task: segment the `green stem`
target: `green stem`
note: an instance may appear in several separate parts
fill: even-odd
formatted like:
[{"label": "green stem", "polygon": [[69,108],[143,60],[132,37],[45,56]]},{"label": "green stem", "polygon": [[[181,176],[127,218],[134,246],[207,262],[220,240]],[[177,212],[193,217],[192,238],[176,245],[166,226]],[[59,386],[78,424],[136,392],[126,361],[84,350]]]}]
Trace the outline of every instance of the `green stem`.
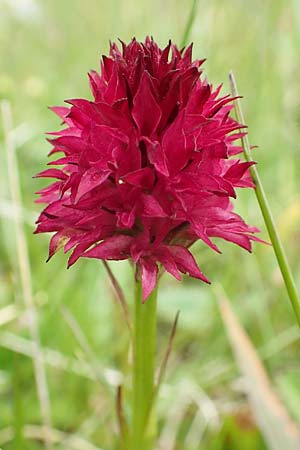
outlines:
[{"label": "green stem", "polygon": [[[283,278],[297,321],[300,327],[300,302],[299,297],[293,276],[276,226],[267,197],[258,173],[256,166],[251,166],[250,170],[252,178],[255,184],[255,192],[273,247]],[[251,149],[248,136],[247,135],[242,138],[242,142],[245,158],[247,161],[252,162]],[[237,119],[241,124],[245,123],[243,114],[239,98],[235,102],[235,107]],[[232,71],[229,76],[232,94],[234,97],[238,96],[238,92],[236,82]]]},{"label": "green stem", "polygon": [[137,280],[135,286],[135,304],[134,327],[134,352],[133,375],[133,408],[132,431],[132,441],[130,450],[152,450],[156,433],[156,429],[153,411],[151,413],[150,418],[148,418],[149,411],[152,407],[154,388],[155,360],[156,346],[156,317],[157,287],[152,293],[145,303],[142,303],[142,289],[141,282]]}]

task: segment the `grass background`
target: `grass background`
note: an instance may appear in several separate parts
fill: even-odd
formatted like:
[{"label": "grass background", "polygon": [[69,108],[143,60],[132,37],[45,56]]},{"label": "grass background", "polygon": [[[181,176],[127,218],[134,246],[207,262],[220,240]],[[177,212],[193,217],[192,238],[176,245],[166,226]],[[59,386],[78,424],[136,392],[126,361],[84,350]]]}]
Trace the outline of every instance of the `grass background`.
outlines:
[{"label": "grass background", "polygon": [[[65,269],[66,257],[60,253],[46,266],[48,237],[32,235],[38,207],[33,204],[34,193],[44,183],[31,177],[44,168],[49,147],[43,132],[59,128],[58,119],[47,109],[47,105],[61,105],[64,99],[90,96],[86,73],[91,68],[98,69],[100,56],[108,51],[108,41],[120,38],[127,41],[134,36],[141,40],[149,33],[164,47],[170,38],[180,43],[192,2],[187,0],[126,0],[84,0],[0,0],[0,99],[9,100],[12,110],[22,198],[22,214],[29,253],[34,305],[37,311],[43,353],[49,363],[46,367],[53,427],[65,433],[53,449],[119,449],[114,403],[116,370],[128,378],[128,339],[126,327],[101,263],[82,259],[69,272]],[[298,285],[300,274],[300,199],[299,195],[300,107],[300,2],[296,0],[222,0],[200,1],[190,38],[194,43],[194,57],[207,57],[205,73],[213,84],[224,82],[224,92],[228,91],[227,73],[232,69],[237,77],[252,144],[259,145],[254,154]],[[181,285],[166,275],[163,280],[159,296],[159,360],[162,355],[176,310],[181,310],[178,332],[159,406],[162,450],[262,450],[266,448],[246,398],[240,387],[240,375],[229,345],[217,304],[215,289],[186,278]],[[296,421],[300,421],[299,395],[300,391],[300,346],[294,319],[271,247],[256,244],[252,255],[220,241],[221,257],[198,243],[195,247],[195,254],[202,269],[215,285],[222,284],[238,316],[262,356],[274,387]],[[24,305],[17,267],[17,248],[13,220],[14,209],[8,187],[7,164],[4,148],[4,132],[0,125],[0,212],[1,216],[0,267],[0,444],[4,450],[43,449],[42,441],[22,436],[21,428],[26,424],[41,424],[42,420],[34,377],[32,360],[27,354],[32,348],[28,325],[30,318]],[[262,238],[267,237],[259,209],[253,192],[240,192],[235,207],[249,222],[262,228]],[[112,269],[126,291],[131,291],[131,270],[126,263],[115,263]],[[80,448],[69,440],[85,439]],[[14,312],[11,320],[4,320],[8,310]]]}]

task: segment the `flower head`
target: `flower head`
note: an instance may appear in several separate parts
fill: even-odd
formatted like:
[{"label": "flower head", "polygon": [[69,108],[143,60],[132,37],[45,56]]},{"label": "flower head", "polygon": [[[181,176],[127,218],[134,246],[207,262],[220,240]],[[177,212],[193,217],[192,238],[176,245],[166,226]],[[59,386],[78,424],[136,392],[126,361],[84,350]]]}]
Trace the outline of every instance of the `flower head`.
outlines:
[{"label": "flower head", "polygon": [[208,282],[188,248],[199,238],[218,253],[218,248],[211,238],[218,237],[234,243],[250,251],[257,229],[249,226],[233,210],[231,199],[236,197],[235,187],[254,187],[248,171],[252,163],[244,162],[235,156],[243,150],[234,142],[242,136],[241,125],[230,116],[233,98],[229,95],[219,97],[221,86],[214,90],[206,80],[201,79],[201,61],[192,61],[192,45],[182,51],[170,42],[163,50],[152,39],[147,38],[142,44],[133,39],[128,45],[121,43],[121,50],[113,43],[110,48],[110,55],[102,58],[100,75],[94,71],[88,73],[94,100],[76,99],[66,101],[71,106],[52,108],[66,126],[63,130],[53,133],[51,155],[62,152],[63,156],[49,163],[51,167],[36,176],[56,179],[51,185],[41,190],[39,202],[48,204],[38,219],[36,233],[49,232],[54,233],[50,243],[49,258],[63,246],[66,252],[72,250],[68,265],[73,265],[79,257],[85,257],[112,260],[131,259],[137,266],[142,279],[144,300],[156,286],[159,264],[180,281],[182,272]]}]

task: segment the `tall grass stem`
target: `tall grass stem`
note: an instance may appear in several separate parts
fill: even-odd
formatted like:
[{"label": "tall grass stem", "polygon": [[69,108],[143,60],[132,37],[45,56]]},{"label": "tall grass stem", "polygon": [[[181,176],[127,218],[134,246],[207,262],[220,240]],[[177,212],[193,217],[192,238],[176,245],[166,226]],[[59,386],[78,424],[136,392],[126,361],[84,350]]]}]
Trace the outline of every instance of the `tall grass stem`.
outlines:
[{"label": "tall grass stem", "polygon": [[[277,260],[291,304],[299,326],[300,326],[300,303],[299,296],[289,263],[274,219],[272,213],[263,185],[255,165],[250,168],[251,175],[255,185],[255,192],[264,220]],[[248,134],[247,134],[242,138],[242,142],[245,159],[249,162],[253,161],[251,153],[251,149]],[[235,101],[235,108],[237,119],[241,124],[245,124],[245,122],[240,100],[239,97]],[[230,72],[229,77],[230,84],[233,97],[238,97],[238,90],[233,72]]]},{"label": "tall grass stem", "polygon": [[189,39],[192,27],[194,23],[196,17],[197,9],[199,2],[199,0],[193,0],[192,6],[190,11],[186,25],[181,43],[181,47],[185,47],[186,46]]}]

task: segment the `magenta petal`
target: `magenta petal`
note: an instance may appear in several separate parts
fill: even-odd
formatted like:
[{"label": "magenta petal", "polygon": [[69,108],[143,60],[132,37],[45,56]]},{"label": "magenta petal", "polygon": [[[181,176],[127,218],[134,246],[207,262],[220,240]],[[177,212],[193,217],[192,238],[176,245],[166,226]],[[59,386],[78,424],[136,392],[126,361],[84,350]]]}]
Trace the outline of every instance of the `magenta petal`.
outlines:
[{"label": "magenta petal", "polygon": [[94,103],[84,99],[72,99],[65,101],[68,103],[72,105],[76,109],[82,113],[88,118],[95,121],[97,123],[101,123],[99,114],[96,108],[95,107]]},{"label": "magenta petal", "polygon": [[60,136],[60,137],[53,139],[48,139],[48,141],[54,145],[54,147],[57,151],[61,151],[68,154],[79,153],[89,148],[89,147],[88,143],[84,142],[81,137],[77,136]]},{"label": "magenta petal", "polygon": [[220,237],[223,239],[236,244],[248,251],[251,252],[251,237],[241,232],[228,231],[221,229],[216,228],[211,232],[211,236]]},{"label": "magenta petal", "polygon": [[200,270],[198,267],[196,262],[193,256],[189,251],[189,250],[184,247],[180,246],[169,246],[170,253],[171,253],[179,270],[184,273],[195,278],[201,279],[203,281],[209,284],[211,283]]},{"label": "magenta petal", "polygon": [[72,230],[62,230],[54,234],[50,241],[49,249],[49,253],[47,261],[48,262],[54,254],[60,250],[70,239],[73,233]]},{"label": "magenta petal", "polygon": [[171,174],[175,174],[179,172],[188,162],[191,152],[194,149],[188,147],[186,137],[184,133],[185,113],[183,109],[173,123],[168,128],[163,136],[162,143],[162,148],[166,155],[168,163],[168,167]]},{"label": "magenta petal", "polygon": [[95,106],[100,116],[100,119],[103,125],[118,129],[130,130],[132,126],[131,118],[125,116],[122,112],[110,105],[104,102],[96,102]]},{"label": "magenta petal", "polygon": [[157,283],[158,269],[157,264],[151,260],[150,259],[142,258],[139,263],[141,267],[142,275],[142,281],[143,299],[143,303],[145,302],[151,293],[155,288]]},{"label": "magenta petal", "polygon": [[159,106],[152,92],[151,87],[151,83],[148,72],[144,72],[144,73],[140,82],[138,90],[134,98],[133,105],[132,115],[137,125],[142,136],[151,136],[156,129],[159,123],[161,116],[161,111]]},{"label": "magenta petal", "polygon": [[97,169],[93,168],[90,168],[83,174],[81,178],[78,186],[76,195],[75,199],[75,203],[77,203],[79,199],[96,187],[101,185],[104,181],[106,181],[110,174],[110,171],[101,171]]},{"label": "magenta petal", "polygon": [[254,162],[240,162],[239,160],[233,163],[224,175],[225,178],[227,179],[236,186],[239,187],[255,187],[254,183],[252,182],[250,174],[248,170],[251,166],[255,164]]},{"label": "magenta petal", "polygon": [[142,202],[143,206],[142,213],[143,216],[155,217],[159,217],[164,218],[162,217],[167,217],[167,215],[158,201],[154,196],[150,195],[142,195]]},{"label": "magenta petal", "polygon": [[174,259],[172,255],[167,246],[163,246],[159,248],[160,249],[156,252],[156,256],[158,260],[163,266],[167,272],[168,272],[173,276],[180,282],[182,278],[179,272],[178,268]]},{"label": "magenta petal", "polygon": [[56,160],[52,161],[51,161],[46,165],[60,165],[73,164],[77,164],[78,162],[78,157],[75,155],[71,155],[69,156],[60,158]]},{"label": "magenta petal", "polygon": [[117,235],[112,237],[108,238],[102,242],[86,252],[82,256],[84,257],[101,259],[114,260],[120,260],[127,259],[130,254],[130,247],[133,241],[132,237],[124,235]]},{"label": "magenta petal", "polygon": [[155,167],[157,171],[163,175],[168,177],[169,176],[169,172],[168,168],[166,155],[165,155],[159,142],[155,141],[151,141],[150,139],[145,138],[144,141],[146,145],[147,149],[147,152],[149,160]]},{"label": "magenta petal", "polygon": [[104,89],[105,83],[104,85],[103,81],[99,75],[96,71],[92,70],[93,71],[90,71],[88,75],[89,77],[91,89],[94,97],[95,101],[101,101],[102,99],[102,93],[101,91],[103,87]]},{"label": "magenta petal", "polygon": [[83,255],[85,251],[86,250],[93,244],[90,242],[83,242],[76,246],[68,260],[68,268],[70,268],[81,256],[85,256]]},{"label": "magenta petal", "polygon": [[122,181],[123,180],[128,183],[142,188],[148,190],[152,188],[155,180],[154,174],[152,170],[148,167],[147,167],[131,172],[122,177]]},{"label": "magenta petal", "polygon": [[62,180],[66,180],[68,177],[69,176],[62,171],[58,169],[46,169],[35,176],[35,178],[54,178]]},{"label": "magenta petal", "polygon": [[202,224],[193,223],[192,227],[194,231],[200,239],[201,239],[211,248],[215,251],[220,254],[221,252],[217,246],[213,243],[207,234],[206,230],[205,229]]},{"label": "magenta petal", "polygon": [[69,108],[65,107],[53,106],[48,108],[55,113],[58,116],[62,119],[64,120],[69,113]]}]

